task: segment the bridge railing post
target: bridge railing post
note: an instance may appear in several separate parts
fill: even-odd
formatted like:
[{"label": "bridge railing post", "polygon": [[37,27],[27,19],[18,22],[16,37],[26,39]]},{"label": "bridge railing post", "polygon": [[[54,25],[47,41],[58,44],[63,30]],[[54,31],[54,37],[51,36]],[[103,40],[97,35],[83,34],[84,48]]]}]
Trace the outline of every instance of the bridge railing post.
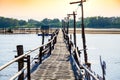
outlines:
[{"label": "bridge railing post", "polygon": [[50,56],[52,52],[52,43],[50,41]]},{"label": "bridge railing post", "polygon": [[[24,64],[24,58],[20,58],[22,59],[18,60],[18,73],[22,68],[23,70]],[[17,45],[17,52],[18,56],[17,57],[21,55],[23,55],[23,45]],[[24,72],[22,72],[22,73],[18,78],[18,80],[24,80]]]},{"label": "bridge railing post", "polygon": [[51,40],[53,37],[53,32],[51,35]]},{"label": "bridge railing post", "polygon": [[71,40],[69,43],[69,51],[71,55]]},{"label": "bridge railing post", "polygon": [[56,43],[56,38],[54,34],[55,39],[54,37],[53,44],[53,50]]},{"label": "bridge railing post", "polygon": [[64,39],[65,39],[65,34],[63,28],[62,30]]},{"label": "bridge railing post", "polygon": [[66,36],[67,45],[69,49],[69,45],[70,41],[69,43],[70,40],[68,34]]},{"label": "bridge railing post", "polygon": [[39,62],[42,63],[42,56],[43,52],[42,54],[43,48],[43,47],[44,46],[40,47],[39,52]]},{"label": "bridge railing post", "polygon": [[[50,42],[49,45],[49,52],[51,56],[52,48],[52,42]],[[50,38],[49,41],[51,40]]]},{"label": "bridge railing post", "polygon": [[[91,80],[90,74],[87,72],[86,71],[86,76],[87,80]],[[88,63],[86,64],[89,70],[91,70],[91,63]]]},{"label": "bridge railing post", "polygon": [[27,80],[31,80],[31,78],[30,73],[31,75],[30,70],[30,55],[28,55],[27,58]]},{"label": "bridge railing post", "polygon": [[69,51],[71,55],[72,42],[72,35],[70,35],[69,42]]},{"label": "bridge railing post", "polygon": [[78,62],[76,50],[74,50],[74,57],[77,64],[79,65],[79,60]]},{"label": "bridge railing post", "polygon": [[55,34],[54,44],[56,44],[57,40],[57,36]]},{"label": "bridge railing post", "polygon": [[52,42],[52,49],[54,49],[54,44],[55,46],[54,41],[54,39]]}]

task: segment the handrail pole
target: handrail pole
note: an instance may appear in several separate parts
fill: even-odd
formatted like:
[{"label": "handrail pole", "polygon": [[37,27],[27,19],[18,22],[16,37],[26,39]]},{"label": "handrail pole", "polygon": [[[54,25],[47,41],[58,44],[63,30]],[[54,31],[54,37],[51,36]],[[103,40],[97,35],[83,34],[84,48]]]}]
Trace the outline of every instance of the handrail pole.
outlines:
[{"label": "handrail pole", "polygon": [[[73,54],[72,57],[73,57],[75,62],[76,62],[75,65],[77,66],[78,70],[80,70],[80,66],[84,68],[83,69],[86,71],[87,75],[86,77],[87,79],[88,80],[92,79],[91,78],[92,76],[94,80],[99,80],[99,78],[91,72],[90,68],[91,64],[89,63],[88,62],[86,66],[82,64],[78,65],[78,64]],[[79,62],[80,55],[79,57],[78,52],[76,55],[78,59]],[[75,47],[75,51],[73,48],[74,53],[78,51],[77,50]],[[88,70],[88,68],[89,68],[89,69]],[[91,76],[91,77],[90,78],[90,76]]]},{"label": "handrail pole", "polygon": [[14,76],[9,79],[10,80],[14,80],[24,71],[26,71],[24,70],[28,67],[27,66],[23,66],[25,67],[14,75]]},{"label": "handrail pole", "polygon": [[[18,60],[18,73],[22,68],[23,70],[24,64],[24,58],[22,58]],[[17,45],[17,51],[18,57],[21,55],[23,55],[23,45]],[[22,72],[22,73],[18,78],[18,80],[24,80],[24,72]]]},{"label": "handrail pole", "polygon": [[24,54],[14,59],[0,67],[0,71],[4,69],[8,66],[10,65],[19,59],[20,59],[26,55]]}]

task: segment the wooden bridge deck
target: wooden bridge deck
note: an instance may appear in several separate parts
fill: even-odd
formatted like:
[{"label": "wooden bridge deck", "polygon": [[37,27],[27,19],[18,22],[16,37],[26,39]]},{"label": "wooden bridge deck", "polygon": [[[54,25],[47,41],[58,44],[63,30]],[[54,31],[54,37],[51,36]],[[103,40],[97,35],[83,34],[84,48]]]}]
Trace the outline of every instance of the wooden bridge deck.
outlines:
[{"label": "wooden bridge deck", "polygon": [[31,74],[31,76],[32,80],[52,80],[50,79],[57,80],[55,79],[60,80],[73,80],[75,79],[74,75],[69,59],[69,54],[70,56],[68,49],[67,51],[66,45],[63,40],[63,35],[61,29],[58,35],[57,44],[56,42],[55,48],[52,52],[51,56],[40,64],[40,65],[36,71]]}]

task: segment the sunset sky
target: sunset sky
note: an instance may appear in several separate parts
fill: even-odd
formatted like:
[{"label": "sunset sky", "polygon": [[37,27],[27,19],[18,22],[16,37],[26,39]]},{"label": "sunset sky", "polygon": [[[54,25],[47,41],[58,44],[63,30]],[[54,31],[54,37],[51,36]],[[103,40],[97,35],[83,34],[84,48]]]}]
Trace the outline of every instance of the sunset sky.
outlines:
[{"label": "sunset sky", "polygon": [[[0,0],[0,16],[8,17],[11,18],[22,19],[27,20],[32,18],[33,19],[37,20],[41,20],[45,18],[51,18],[49,19],[57,18],[62,19],[68,15],[66,14],[69,14],[73,12],[73,11],[77,9],[78,5],[79,4],[70,5],[69,3],[73,1],[80,1],[78,0]],[[85,17],[96,16],[104,16],[108,17],[115,16],[120,16],[120,0],[86,0],[88,1],[84,3],[84,9]],[[81,13],[80,6],[77,11],[77,17],[78,19],[81,15]]]}]

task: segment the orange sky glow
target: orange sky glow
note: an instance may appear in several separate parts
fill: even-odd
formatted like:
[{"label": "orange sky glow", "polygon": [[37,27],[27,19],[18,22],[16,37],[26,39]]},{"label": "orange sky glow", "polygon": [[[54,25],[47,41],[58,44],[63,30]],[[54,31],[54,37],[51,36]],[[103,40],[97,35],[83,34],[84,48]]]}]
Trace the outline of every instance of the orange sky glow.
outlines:
[{"label": "orange sky glow", "polygon": [[[73,11],[77,9],[78,5],[76,4],[72,5],[68,4],[73,1],[80,1],[78,0],[0,0],[0,16],[9,17],[20,19],[24,19],[25,20],[29,19],[33,18],[31,19],[41,20],[45,18],[51,18],[49,19],[57,18],[62,19],[68,15],[66,14],[69,14],[73,12]],[[85,17],[96,16],[104,16],[108,17],[115,16],[120,16],[120,0],[85,0],[88,1],[84,3],[84,9]],[[80,7],[77,11],[78,17],[78,19],[81,15],[81,12]]]}]

